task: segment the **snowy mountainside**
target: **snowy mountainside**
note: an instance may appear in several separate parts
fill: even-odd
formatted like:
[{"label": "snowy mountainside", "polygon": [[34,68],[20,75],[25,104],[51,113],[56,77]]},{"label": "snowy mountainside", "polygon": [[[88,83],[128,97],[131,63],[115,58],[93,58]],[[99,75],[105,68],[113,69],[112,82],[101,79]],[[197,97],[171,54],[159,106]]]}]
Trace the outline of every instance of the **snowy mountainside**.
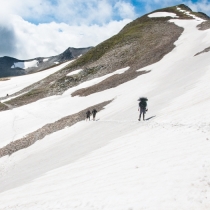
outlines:
[{"label": "snowy mountainside", "polygon": [[[210,45],[210,29],[199,30],[199,26],[206,21],[203,14],[198,16],[182,4],[172,8],[168,8],[148,14],[144,17],[150,24],[149,18],[160,26],[159,18],[167,22],[164,27],[174,24],[173,28],[181,33],[173,43],[174,47],[170,47],[161,58],[145,66],[136,61],[135,65],[120,65],[104,74],[97,74],[73,86],[65,87],[61,94],[50,94],[31,103],[27,103],[8,110],[0,112],[0,126],[2,130],[0,144],[0,209],[61,209],[100,210],[104,209],[135,210],[139,209],[154,210],[182,209],[183,210],[196,209],[208,210],[210,205],[210,108],[209,85],[210,71],[209,51],[205,51]],[[49,76],[40,81],[40,83],[59,74],[66,73],[65,79],[78,76],[87,70],[80,64],[85,62],[87,56],[93,60],[87,65],[103,65],[98,61],[107,57],[110,52],[105,52],[101,58],[96,59],[92,53],[100,48],[92,49],[85,55]],[[146,115],[146,121],[138,121],[138,99],[141,95],[148,97],[148,111]],[[85,111],[100,106],[95,121],[85,121]],[[2,103],[9,104],[10,98],[2,100]],[[130,59],[125,58],[125,64],[132,58],[127,55]],[[1,81],[7,86],[10,81]],[[170,40],[170,36],[163,39]],[[100,69],[109,68],[104,66]],[[87,93],[84,98],[83,92]]]},{"label": "snowy mountainside", "polygon": [[83,54],[85,54],[89,49],[90,51],[91,47],[85,48],[74,48],[70,47],[67,49],[62,53],[58,55],[49,57],[38,57],[33,59],[25,60],[21,60],[14,58],[6,56],[0,58],[0,77],[8,77],[15,76],[24,75],[36,72],[47,69],[71,60],[75,59]]},{"label": "snowy mountainside", "polygon": [[[11,106],[21,106],[49,96],[52,96],[56,94],[63,94],[68,89],[86,81],[105,75],[130,65],[130,70],[120,76],[116,76],[106,80],[104,85],[101,85],[102,88],[94,88],[102,91],[103,87],[108,88],[115,83],[118,85],[137,77],[146,72],[137,72],[135,71],[159,61],[175,47],[174,42],[179,38],[183,31],[183,28],[169,21],[172,18],[182,20],[182,19],[193,20],[195,16],[202,19],[201,23],[209,21],[209,17],[201,13],[196,13],[184,5],[179,5],[178,8],[174,7],[165,8],[154,12],[154,13],[161,12],[167,12],[170,14],[175,14],[175,17],[166,16],[164,17],[149,17],[150,13],[141,17],[128,24],[116,35],[94,47],[93,48],[60,71],[48,77],[40,82],[35,83],[31,88],[30,94],[20,96],[8,102]],[[84,69],[81,72],[73,76],[68,76],[68,74],[79,69]],[[208,24],[204,27],[208,28]]]}]

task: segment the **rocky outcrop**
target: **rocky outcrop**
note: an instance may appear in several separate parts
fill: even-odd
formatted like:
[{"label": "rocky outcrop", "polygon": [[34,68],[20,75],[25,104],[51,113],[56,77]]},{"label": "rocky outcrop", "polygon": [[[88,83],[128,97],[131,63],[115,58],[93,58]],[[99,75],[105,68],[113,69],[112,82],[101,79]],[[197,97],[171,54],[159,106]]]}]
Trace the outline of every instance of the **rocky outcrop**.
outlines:
[{"label": "rocky outcrop", "polygon": [[196,27],[200,30],[205,30],[210,29],[210,20],[203,22]]},{"label": "rocky outcrop", "polygon": [[126,71],[125,73],[121,74],[117,74],[110,77],[106,79],[99,83],[89,87],[80,89],[76,91],[71,94],[73,96],[87,96],[94,93],[99,92],[100,92],[107,89],[114,88],[124,83],[134,79],[139,76],[151,72],[149,71],[140,71],[138,72],[134,70],[130,71]]}]

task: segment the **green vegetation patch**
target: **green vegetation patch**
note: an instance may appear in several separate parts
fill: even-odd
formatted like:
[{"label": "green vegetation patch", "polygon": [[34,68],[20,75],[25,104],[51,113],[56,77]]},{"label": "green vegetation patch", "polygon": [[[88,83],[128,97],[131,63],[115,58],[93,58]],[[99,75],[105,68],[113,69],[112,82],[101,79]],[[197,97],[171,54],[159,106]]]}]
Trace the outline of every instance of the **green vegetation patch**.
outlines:
[{"label": "green vegetation patch", "polygon": [[[75,61],[65,67],[63,70],[70,69],[68,70],[80,68],[92,63],[100,59],[103,55],[116,48],[118,48],[127,44],[130,44],[137,40],[138,41],[145,38],[145,36],[151,36],[150,34],[146,34],[146,29],[152,28],[153,26],[159,22],[161,22],[169,20],[169,18],[168,17],[162,18],[155,18],[155,19],[147,17],[147,15],[144,16],[140,18],[139,18],[128,24],[116,35],[103,42],[90,50],[85,54],[79,58]],[[150,38],[155,38],[155,33],[154,36]]]}]

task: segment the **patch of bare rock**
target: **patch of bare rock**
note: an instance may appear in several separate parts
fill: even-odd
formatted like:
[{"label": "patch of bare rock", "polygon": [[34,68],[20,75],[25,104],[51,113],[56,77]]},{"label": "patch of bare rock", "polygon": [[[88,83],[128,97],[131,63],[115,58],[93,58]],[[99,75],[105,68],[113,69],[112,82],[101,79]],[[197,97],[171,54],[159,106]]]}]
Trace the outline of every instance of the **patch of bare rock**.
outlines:
[{"label": "patch of bare rock", "polygon": [[122,74],[117,74],[110,77],[106,79],[101,82],[90,87],[80,89],[76,91],[71,94],[73,96],[87,96],[94,93],[99,92],[100,92],[107,89],[114,88],[122,84],[134,79],[139,76],[151,72],[149,71],[140,71],[138,72],[134,70],[129,70]]},{"label": "patch of bare rock", "polygon": [[210,29],[210,20],[206,21],[205,21],[198,25],[197,26],[198,29],[201,30],[206,30]]}]

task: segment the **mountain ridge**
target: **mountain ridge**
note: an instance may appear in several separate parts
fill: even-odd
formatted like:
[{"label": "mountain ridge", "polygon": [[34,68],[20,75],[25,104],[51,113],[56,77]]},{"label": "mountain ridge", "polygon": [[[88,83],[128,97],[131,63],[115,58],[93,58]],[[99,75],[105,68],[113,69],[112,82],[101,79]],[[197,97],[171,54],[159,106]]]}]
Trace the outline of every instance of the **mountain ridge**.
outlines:
[{"label": "mountain ridge", "polygon": [[0,57],[0,78],[3,77],[7,77],[24,75],[37,72],[40,71],[50,68],[67,61],[72,60],[77,58],[91,49],[93,47],[81,48],[77,48],[69,47],[63,52],[57,55],[48,57],[38,57],[30,59],[24,60],[11,57],[8,56]]},{"label": "mountain ridge", "polygon": [[[59,71],[13,95],[22,95],[6,102],[12,106],[21,106],[52,95],[61,94],[69,88],[78,85],[83,82],[101,76],[105,75],[123,67],[128,66],[130,67],[128,71],[121,75],[107,79],[106,83],[100,84],[91,89],[90,92],[101,91],[106,86],[110,88],[119,85],[144,73],[144,72],[148,73],[151,69],[147,69],[138,74],[136,70],[144,67],[159,61],[175,47],[174,43],[183,32],[183,28],[176,25],[172,22],[168,21],[173,19],[188,20],[192,20],[196,17],[200,18],[202,17],[206,20],[200,24],[208,28],[207,26],[202,23],[208,22],[209,17],[200,13],[193,12],[190,8],[182,4],[177,6],[160,9],[142,16],[128,24],[117,34],[92,48],[86,53]],[[169,16],[163,17],[149,17],[150,14],[159,12],[167,12],[176,14],[178,16],[173,18]],[[67,74],[78,69],[84,70],[72,76],[67,76]],[[89,90],[83,90],[88,94]],[[109,86],[114,82],[117,84]]]}]

